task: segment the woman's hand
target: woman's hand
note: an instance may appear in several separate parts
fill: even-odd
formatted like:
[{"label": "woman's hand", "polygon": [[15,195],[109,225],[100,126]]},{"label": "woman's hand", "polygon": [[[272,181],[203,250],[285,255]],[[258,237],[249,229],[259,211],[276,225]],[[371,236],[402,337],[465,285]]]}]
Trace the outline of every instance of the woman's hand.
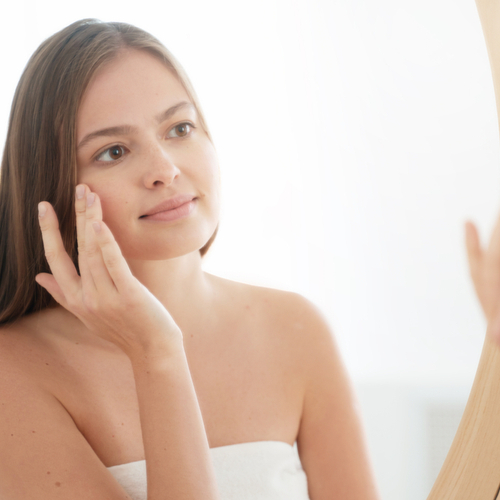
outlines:
[{"label": "woman's hand", "polygon": [[477,229],[473,223],[469,221],[465,225],[466,235],[466,243],[469,267],[475,290],[488,323],[488,333],[494,337],[496,341],[500,344],[500,216],[499,216],[492,233],[488,247],[484,250],[481,246]]},{"label": "woman's hand", "polygon": [[99,197],[85,185],[78,185],[76,191],[76,200],[75,204],[77,223],[78,253],[80,276],[63,245],[56,214],[49,202],[40,202],[39,207],[39,219],[45,252],[52,274],[43,273],[36,275],[36,281],[48,291],[58,303],[76,316],[94,334],[117,345],[131,358],[152,355],[161,355],[182,347],[182,333],[166,309],[132,274],[110,230],[102,219],[102,211]]}]

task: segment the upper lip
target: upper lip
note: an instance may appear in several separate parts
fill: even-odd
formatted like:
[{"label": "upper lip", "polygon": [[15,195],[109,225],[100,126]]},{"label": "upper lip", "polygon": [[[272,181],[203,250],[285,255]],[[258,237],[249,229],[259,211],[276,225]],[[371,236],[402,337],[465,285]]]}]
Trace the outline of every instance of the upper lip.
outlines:
[{"label": "upper lip", "polygon": [[180,194],[162,202],[151,209],[146,213],[141,216],[142,217],[153,215],[157,213],[174,209],[180,206],[193,200],[195,196],[191,194]]}]

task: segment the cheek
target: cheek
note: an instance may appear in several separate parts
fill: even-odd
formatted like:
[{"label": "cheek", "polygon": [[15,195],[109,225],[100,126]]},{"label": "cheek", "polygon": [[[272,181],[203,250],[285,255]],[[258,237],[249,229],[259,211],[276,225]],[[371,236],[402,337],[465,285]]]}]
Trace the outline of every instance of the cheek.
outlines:
[{"label": "cheek", "polygon": [[125,193],[125,190],[120,188],[120,186],[113,183],[112,189],[110,183],[102,185],[89,184],[89,188],[93,191],[97,193],[100,198],[104,222],[107,224],[115,236],[123,231],[129,224],[131,216],[130,211],[130,203],[128,198]]},{"label": "cheek", "polygon": [[200,195],[205,198],[210,216],[210,218],[218,221],[220,214],[221,202],[220,198],[221,194],[221,183],[219,167],[217,163],[205,163],[200,174],[200,185],[204,186],[200,190]]},{"label": "cheek", "polygon": [[121,198],[115,195],[111,197],[106,197],[102,199],[103,220],[109,225],[120,225],[120,222],[128,219],[127,214],[129,203],[125,198]]},{"label": "cheek", "polygon": [[198,175],[204,185],[209,193],[207,193],[218,199],[220,194],[220,190],[221,184],[219,162],[214,148],[211,142],[208,139],[196,153],[197,159],[191,163],[199,168]]}]

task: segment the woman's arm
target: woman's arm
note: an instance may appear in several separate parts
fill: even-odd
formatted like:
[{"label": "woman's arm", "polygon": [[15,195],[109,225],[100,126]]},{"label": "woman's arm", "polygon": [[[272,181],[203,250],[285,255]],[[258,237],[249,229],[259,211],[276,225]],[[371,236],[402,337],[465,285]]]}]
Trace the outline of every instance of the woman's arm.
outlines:
[{"label": "woman's arm", "polygon": [[[53,275],[37,275],[37,281],[45,287],[59,303],[80,319],[89,330],[89,335],[94,334],[118,345],[130,358],[136,383],[147,470],[147,500],[184,499],[218,499],[214,472],[203,422],[183,347],[182,334],[166,310],[131,274],[110,231],[103,222],[98,196],[89,208],[84,195],[76,201],[80,278],[62,244],[55,213],[49,204],[43,204],[47,210],[40,218],[45,250]],[[19,372],[7,358],[4,376],[0,385],[1,412],[0,417],[0,492],[3,499],[14,500],[36,498],[40,500],[73,499],[128,499],[127,495],[100,461],[74,424],[69,414],[54,396],[37,386],[35,378]]]},{"label": "woman's arm", "polygon": [[[25,363],[20,365],[15,352],[9,349],[8,338],[2,334],[0,341],[0,499],[5,500],[69,500],[131,500],[103,464],[75,424],[70,414],[57,398],[44,387]],[[136,364],[134,372],[136,380],[148,478],[148,500],[185,499],[217,499],[203,424],[185,357],[180,352],[168,358],[163,365],[157,362]],[[24,332],[12,332],[14,336]]]},{"label": "woman's arm", "polygon": [[302,358],[306,366],[307,377],[302,417],[297,442],[300,458],[307,476],[311,500],[330,500],[335,497],[344,500],[376,500],[378,497],[365,446],[363,434],[352,389],[329,326],[315,306],[300,296],[294,306],[295,314],[300,315],[307,337],[306,348],[302,347]]},{"label": "woman's arm", "polygon": [[142,435],[144,444],[147,474],[148,500],[181,499],[218,499],[214,472],[209,450],[209,446],[200,409],[185,354],[183,349],[174,357],[165,357],[158,360],[133,361],[133,366],[139,406]]}]

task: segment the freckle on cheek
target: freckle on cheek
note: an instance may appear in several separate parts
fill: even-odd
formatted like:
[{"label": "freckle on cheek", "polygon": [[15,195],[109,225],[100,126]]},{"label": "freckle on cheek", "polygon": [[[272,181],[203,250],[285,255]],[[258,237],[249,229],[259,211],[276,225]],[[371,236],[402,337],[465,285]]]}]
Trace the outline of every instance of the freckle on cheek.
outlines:
[{"label": "freckle on cheek", "polygon": [[55,484],[58,488],[59,486],[60,488],[61,484],[60,482],[56,482]]}]

